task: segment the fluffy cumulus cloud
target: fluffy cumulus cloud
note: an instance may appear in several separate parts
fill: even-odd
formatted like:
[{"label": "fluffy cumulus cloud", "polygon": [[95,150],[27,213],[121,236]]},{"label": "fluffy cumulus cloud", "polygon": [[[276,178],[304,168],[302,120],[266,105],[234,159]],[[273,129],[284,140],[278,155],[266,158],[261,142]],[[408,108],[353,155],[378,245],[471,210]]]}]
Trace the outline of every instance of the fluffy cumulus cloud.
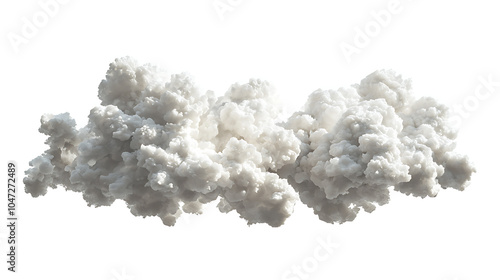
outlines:
[{"label": "fluffy cumulus cloud", "polygon": [[417,98],[412,95],[410,82],[390,71],[376,71],[355,85],[337,90],[317,90],[311,94],[302,110],[281,122],[282,111],[275,91],[268,82],[254,79],[245,84],[233,84],[223,96],[201,91],[187,74],[167,75],[163,70],[151,65],[141,65],[126,56],[111,63],[105,79],[100,83],[98,93],[101,103],[90,111],[88,124],[79,130],[69,113],[42,116],[40,131],[48,136],[46,143],[50,148],[32,161],[24,179],[26,192],[35,197],[46,194],[48,187],[55,188],[59,186],[82,194],[88,205],[100,206],[111,205],[117,198],[126,201],[131,213],[138,216],[157,216],[167,225],[173,225],[182,212],[200,214],[204,204],[217,200],[221,212],[235,211],[250,224],[259,223],[280,227],[293,212],[294,205],[299,199],[313,210],[321,220],[331,223],[353,221],[360,209],[371,213],[376,206],[389,203],[390,189],[418,197],[436,196],[441,188],[463,189],[468,185],[474,169],[467,157],[454,152],[457,131],[452,129],[448,120],[448,109],[431,98]]}]

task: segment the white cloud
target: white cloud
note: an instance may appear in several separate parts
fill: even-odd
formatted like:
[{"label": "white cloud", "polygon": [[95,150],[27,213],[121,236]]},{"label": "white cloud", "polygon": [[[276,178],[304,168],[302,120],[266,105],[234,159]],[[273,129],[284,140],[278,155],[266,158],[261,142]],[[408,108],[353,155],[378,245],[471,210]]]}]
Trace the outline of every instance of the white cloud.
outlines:
[{"label": "white cloud", "polygon": [[375,207],[389,202],[391,186],[398,191],[420,197],[435,196],[441,188],[465,189],[474,170],[467,157],[454,153],[456,131],[450,128],[448,109],[430,97],[416,98],[412,95],[411,83],[392,71],[376,71],[354,86],[337,90],[317,90],[310,95],[302,111],[296,112],[287,121],[280,120],[282,111],[275,90],[268,82],[252,79],[247,84],[233,84],[224,95],[217,97],[211,90],[203,94],[188,74],[169,75],[153,65],[141,65],[127,56],[113,61],[99,88],[100,105],[91,110],[88,124],[79,131],[69,113],[42,116],[40,132],[48,135],[49,150],[33,160],[25,178],[26,190],[34,196],[44,195],[49,187],[63,186],[67,189],[81,193],[90,206],[110,205],[116,199],[125,200],[132,213],[138,216],[159,216],[165,225],[174,225],[181,212],[202,213],[202,205],[220,198],[218,206],[221,212],[237,211],[249,224],[258,223],[280,226],[291,214],[298,198],[314,210],[321,220],[332,223],[353,220],[361,208],[370,213]]}]

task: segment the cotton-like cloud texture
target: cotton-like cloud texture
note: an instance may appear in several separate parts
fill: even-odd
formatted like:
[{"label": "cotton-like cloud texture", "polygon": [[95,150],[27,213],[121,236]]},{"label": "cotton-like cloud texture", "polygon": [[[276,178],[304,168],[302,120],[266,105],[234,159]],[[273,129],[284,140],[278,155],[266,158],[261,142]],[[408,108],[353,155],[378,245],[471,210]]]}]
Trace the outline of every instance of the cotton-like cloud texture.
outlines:
[{"label": "cotton-like cloud texture", "polygon": [[302,111],[294,113],[288,120],[281,120],[282,113],[277,96],[269,82],[251,79],[247,84],[233,84],[223,96],[216,96],[211,90],[203,94],[187,74],[167,75],[162,69],[149,65],[141,65],[131,58],[126,57],[114,60],[99,86],[98,95],[102,103],[90,111],[88,124],[79,130],[68,113],[42,116],[40,131],[48,136],[46,143],[50,148],[32,161],[24,179],[26,191],[35,197],[46,194],[47,188],[61,185],[66,189],[82,193],[89,206],[111,205],[116,199],[123,199],[135,216],[159,216],[165,225],[174,225],[181,212],[201,214],[203,204],[217,200],[221,212],[237,211],[249,224],[262,223],[280,227],[291,214],[298,199],[313,209],[321,220],[332,223],[353,220],[361,208],[368,212],[390,201],[390,189],[420,197],[435,196],[441,188],[465,189],[475,169],[466,157],[454,152],[457,131],[452,129],[448,120],[448,109],[431,98],[417,98],[412,95],[410,82],[390,71],[376,71],[354,86],[337,90],[317,90],[310,95]]}]

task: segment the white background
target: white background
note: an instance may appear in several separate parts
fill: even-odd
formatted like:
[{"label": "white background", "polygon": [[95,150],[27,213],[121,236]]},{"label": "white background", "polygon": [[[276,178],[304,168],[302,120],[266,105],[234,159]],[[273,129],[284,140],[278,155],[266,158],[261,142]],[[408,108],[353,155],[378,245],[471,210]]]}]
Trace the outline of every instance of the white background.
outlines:
[{"label": "white background", "polygon": [[[235,7],[221,14],[213,7],[215,0],[185,1],[67,1],[43,21],[43,9],[37,1],[3,1],[0,5],[2,116],[2,165],[11,160],[17,161],[19,182],[31,159],[45,151],[44,138],[38,131],[40,115],[47,113],[70,112],[80,127],[84,126],[90,109],[99,104],[97,87],[112,60],[129,54],[143,63],[158,64],[173,73],[188,71],[201,87],[222,94],[234,82],[244,83],[254,76],[273,82],[290,112],[297,109],[316,88],[335,89],[356,83],[376,69],[390,68],[413,80],[416,95],[434,97],[450,106],[465,106],[467,115],[459,117],[461,129],[457,149],[471,158],[478,171],[466,191],[444,190],[435,198],[421,199],[394,193],[391,202],[370,214],[363,213],[353,222],[340,225],[325,224],[299,202],[294,213],[280,229],[258,224],[250,227],[235,213],[221,214],[210,204],[202,216],[184,216],[175,227],[165,227],[158,218],[133,217],[121,201],[109,207],[89,208],[79,194],[58,189],[36,199],[24,193],[22,184],[18,184],[18,273],[7,273],[7,263],[0,264],[2,279],[306,279],[423,279],[434,280],[500,279],[499,263],[500,235],[498,200],[500,194],[496,169],[500,155],[497,147],[500,88],[497,84],[488,93],[481,83],[481,78],[500,81],[498,28],[500,20],[494,1],[421,1],[401,0],[385,26],[376,29],[373,13],[388,9],[389,0],[365,1],[228,1]],[[363,30],[368,26],[373,36],[348,60],[339,46],[343,42],[355,46],[356,28]],[[39,25],[19,46],[11,42],[12,35],[23,36],[24,19]],[[315,254],[321,247],[321,241],[330,240],[338,245],[333,252],[318,260]],[[7,227],[1,226],[0,231],[2,261],[7,257]],[[6,216],[6,190],[1,192],[1,216]],[[305,271],[304,275],[292,274],[293,267]],[[480,90],[482,101],[474,95],[476,89]]]}]

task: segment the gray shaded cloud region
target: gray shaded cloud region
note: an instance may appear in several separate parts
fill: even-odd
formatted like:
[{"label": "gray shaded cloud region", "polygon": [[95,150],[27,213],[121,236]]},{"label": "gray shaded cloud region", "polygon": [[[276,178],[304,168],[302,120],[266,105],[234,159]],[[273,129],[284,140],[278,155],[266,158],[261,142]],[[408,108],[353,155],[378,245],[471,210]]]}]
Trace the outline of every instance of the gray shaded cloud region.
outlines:
[{"label": "gray shaded cloud region", "polygon": [[190,76],[184,73],[170,75],[160,68],[148,64],[140,65],[133,58],[123,57],[111,63],[105,79],[100,83],[98,93],[101,103],[90,111],[88,124],[79,130],[69,113],[42,116],[40,132],[48,136],[46,143],[49,149],[31,161],[24,180],[26,192],[35,197],[46,194],[48,188],[62,187],[82,194],[89,206],[106,206],[121,198],[126,202],[132,214],[139,216],[159,216],[165,225],[172,226],[183,212],[201,214],[204,204],[217,200],[220,212],[236,211],[248,224],[266,223],[274,227],[281,226],[293,212],[294,205],[300,200],[312,209],[321,220],[331,223],[351,222],[360,210],[371,212],[379,205],[388,204],[392,190],[419,197],[436,196],[442,187],[463,190],[469,184],[474,168],[466,156],[454,152],[457,131],[450,126],[448,108],[429,97],[416,98],[411,92],[411,83],[392,71],[381,70],[370,74],[358,84],[336,90],[317,90],[310,95],[302,110],[285,119],[275,90],[268,82],[254,79],[245,84],[233,84],[223,96],[217,96],[212,91],[202,92]]}]

